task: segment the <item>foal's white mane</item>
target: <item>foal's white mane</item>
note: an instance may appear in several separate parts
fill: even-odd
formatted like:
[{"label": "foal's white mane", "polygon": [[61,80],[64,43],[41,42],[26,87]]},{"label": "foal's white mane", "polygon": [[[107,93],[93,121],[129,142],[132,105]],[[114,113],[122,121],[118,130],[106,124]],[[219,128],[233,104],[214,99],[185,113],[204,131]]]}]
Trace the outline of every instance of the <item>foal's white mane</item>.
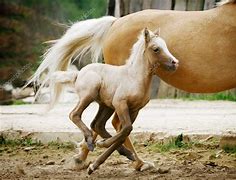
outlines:
[{"label": "foal's white mane", "polygon": [[134,62],[135,61],[142,57],[144,53],[145,47],[145,41],[143,33],[143,30],[142,32],[138,38],[138,40],[133,46],[131,50],[131,54],[128,60],[127,60],[126,64],[133,64]]}]

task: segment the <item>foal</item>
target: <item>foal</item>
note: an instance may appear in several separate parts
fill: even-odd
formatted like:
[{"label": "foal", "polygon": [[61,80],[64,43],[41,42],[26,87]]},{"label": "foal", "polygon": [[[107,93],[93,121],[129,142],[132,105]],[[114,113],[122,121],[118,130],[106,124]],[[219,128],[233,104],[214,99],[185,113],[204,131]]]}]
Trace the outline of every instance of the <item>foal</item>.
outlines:
[{"label": "foal", "polygon": [[[157,67],[163,68],[166,70],[175,70],[178,65],[178,61],[168,50],[165,41],[161,38],[159,36],[158,32],[152,32],[145,28],[132,48],[131,54],[125,65],[121,66],[114,66],[106,64],[100,64],[96,63],[88,65],[78,72],[55,72],[53,75],[54,80],[60,83],[72,82],[79,97],[79,102],[70,114],[69,117],[80,129],[84,135],[87,146],[90,151],[93,151],[94,147],[94,139],[92,131],[85,125],[81,119],[82,114],[88,105],[94,101],[98,102],[99,106],[99,110],[91,125],[92,130],[98,134],[104,139],[96,142],[97,146],[109,148],[93,163],[89,166],[88,173],[90,174],[102,164],[116,148],[122,155],[122,151],[126,156],[130,152],[122,145],[126,138],[132,130],[132,125],[136,118],[140,109],[144,107],[150,100],[150,88],[152,76],[156,74]],[[112,137],[105,129],[106,122],[115,111],[117,113],[122,123],[121,131]],[[135,159],[137,155],[130,154],[130,159]]]}]

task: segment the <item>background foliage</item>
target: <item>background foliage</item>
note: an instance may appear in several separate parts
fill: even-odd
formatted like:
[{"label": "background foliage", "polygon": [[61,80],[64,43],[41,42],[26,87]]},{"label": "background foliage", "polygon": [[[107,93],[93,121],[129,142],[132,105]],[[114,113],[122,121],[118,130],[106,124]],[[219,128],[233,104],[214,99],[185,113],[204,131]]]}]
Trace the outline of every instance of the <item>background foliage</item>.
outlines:
[{"label": "background foliage", "polygon": [[[89,18],[99,17],[105,15],[106,11],[106,0],[39,0],[0,0],[0,83],[1,85],[9,81],[16,86],[21,86],[27,78],[37,66],[40,62],[40,57],[43,53],[44,46],[41,44],[45,41],[57,38],[61,36],[65,30],[65,26],[60,25],[65,24],[70,25],[72,22]],[[24,69],[17,77],[13,78],[13,77],[18,71]]]}]

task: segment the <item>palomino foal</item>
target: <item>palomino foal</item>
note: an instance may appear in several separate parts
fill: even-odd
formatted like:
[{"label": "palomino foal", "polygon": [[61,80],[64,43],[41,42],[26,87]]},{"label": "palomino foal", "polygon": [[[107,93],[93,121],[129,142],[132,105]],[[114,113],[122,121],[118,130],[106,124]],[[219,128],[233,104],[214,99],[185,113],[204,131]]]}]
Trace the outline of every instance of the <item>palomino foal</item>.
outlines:
[{"label": "palomino foal", "polygon": [[[88,65],[77,73],[65,72],[57,72],[53,74],[53,78],[57,80],[57,82],[63,83],[71,81],[74,85],[79,97],[79,102],[68,117],[80,128],[84,135],[87,146],[91,152],[94,148],[94,139],[92,131],[85,125],[81,119],[82,114],[86,107],[95,100],[99,105],[99,110],[91,125],[92,130],[98,134],[104,139],[96,142],[97,146],[109,148],[93,163],[89,166],[88,173],[90,174],[102,164],[111,154],[116,149],[122,154],[126,154],[131,153],[122,145],[125,140],[132,130],[132,125],[136,118],[140,109],[144,107],[150,100],[150,88],[152,76],[156,74],[157,66],[166,70],[175,70],[178,65],[178,61],[169,51],[164,40],[159,36],[158,31],[154,33],[145,28],[132,48],[131,54],[125,65],[121,66],[114,66],[106,64],[100,64],[96,63]],[[106,122],[115,111],[117,113],[122,123],[121,131],[112,137],[105,129]],[[130,154],[129,158],[135,160],[136,155]],[[60,80],[60,76],[65,78]]]}]

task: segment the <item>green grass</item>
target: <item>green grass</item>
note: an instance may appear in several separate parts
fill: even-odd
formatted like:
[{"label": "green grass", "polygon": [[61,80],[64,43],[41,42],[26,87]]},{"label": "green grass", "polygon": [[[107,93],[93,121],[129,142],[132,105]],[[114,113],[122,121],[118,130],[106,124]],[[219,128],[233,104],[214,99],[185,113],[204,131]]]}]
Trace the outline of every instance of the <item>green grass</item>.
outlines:
[{"label": "green grass", "polygon": [[58,149],[70,149],[72,150],[76,148],[76,147],[73,143],[69,142],[64,142],[52,141],[46,144],[41,143],[41,141],[35,140],[29,137],[25,138],[11,139],[6,138],[2,135],[0,135],[0,147],[20,147],[37,146],[44,146],[46,145],[48,147]]},{"label": "green grass", "polygon": [[43,144],[39,141],[34,140],[31,138],[26,137],[28,138],[11,139],[8,139],[6,138],[2,135],[0,135],[0,147],[3,146],[9,146],[13,147],[18,146],[34,146],[32,145],[37,146],[35,145],[40,146]]},{"label": "green grass", "polygon": [[48,145],[48,146],[53,147],[59,149],[71,149],[72,150],[76,148],[75,144],[74,144],[70,142],[65,142],[63,143],[55,141],[51,141],[53,142],[49,142]]},{"label": "green grass", "polygon": [[147,145],[149,150],[156,152],[169,152],[170,150],[177,149],[188,149],[192,147],[193,143],[191,142],[187,143],[183,142],[183,134],[178,135],[177,137],[173,138],[166,143],[162,143],[158,142],[158,143],[149,144]]},{"label": "green grass", "polygon": [[207,100],[212,101],[217,100],[221,100],[236,101],[236,94],[223,92],[219,92],[221,93],[207,94],[190,94],[189,97],[185,97],[182,99],[187,100]]},{"label": "green grass", "polygon": [[236,154],[236,146],[232,147],[225,146],[224,148],[223,146],[223,150],[227,153],[234,154]]},{"label": "green grass", "polygon": [[28,103],[27,103],[21,100],[14,100],[12,105],[19,105],[30,104]]}]

